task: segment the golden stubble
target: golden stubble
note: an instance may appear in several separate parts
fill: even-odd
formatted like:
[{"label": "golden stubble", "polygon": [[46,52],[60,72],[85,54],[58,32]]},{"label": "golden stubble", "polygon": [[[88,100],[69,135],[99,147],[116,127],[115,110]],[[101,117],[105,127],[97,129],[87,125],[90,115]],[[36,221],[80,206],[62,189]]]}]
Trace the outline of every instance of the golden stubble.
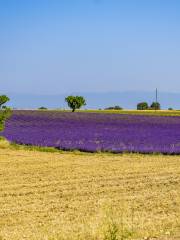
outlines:
[{"label": "golden stubble", "polygon": [[[37,240],[79,239],[100,240],[108,239],[108,232],[110,227],[114,224],[117,228],[117,239],[152,239],[154,236],[158,239],[180,239],[179,231],[180,229],[180,156],[149,155],[127,154],[120,155],[116,154],[92,154],[70,153],[52,153],[23,150],[16,150],[12,148],[0,148],[0,239],[12,240],[26,239]],[[126,235],[122,238],[123,233],[131,233]]]}]

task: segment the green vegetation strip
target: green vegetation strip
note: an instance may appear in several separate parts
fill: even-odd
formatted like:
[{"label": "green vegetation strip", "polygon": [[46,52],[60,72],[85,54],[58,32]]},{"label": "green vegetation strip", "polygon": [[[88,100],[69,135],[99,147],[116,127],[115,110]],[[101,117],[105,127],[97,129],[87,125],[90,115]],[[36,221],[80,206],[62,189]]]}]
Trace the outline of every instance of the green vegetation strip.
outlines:
[{"label": "green vegetation strip", "polygon": [[[154,116],[152,115],[159,116],[180,116],[180,110],[76,110],[76,112],[86,113],[97,113],[102,114],[100,113],[107,114],[122,114],[139,115],[147,115]],[[40,110],[40,109],[37,111],[46,111],[63,112],[72,112],[69,110],[56,109]]]}]

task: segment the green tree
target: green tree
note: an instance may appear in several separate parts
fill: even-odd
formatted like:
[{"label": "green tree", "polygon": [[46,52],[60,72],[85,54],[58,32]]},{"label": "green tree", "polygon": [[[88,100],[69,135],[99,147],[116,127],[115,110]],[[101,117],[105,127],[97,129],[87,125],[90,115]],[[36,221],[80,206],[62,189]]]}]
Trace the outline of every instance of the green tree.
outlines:
[{"label": "green tree", "polygon": [[72,109],[72,113],[73,112],[77,109],[80,109],[81,107],[86,105],[86,101],[85,101],[84,97],[80,96],[69,96],[65,98],[65,100],[70,108]]},{"label": "green tree", "polygon": [[158,102],[153,102],[150,107],[152,110],[160,110],[161,108],[160,103]]},{"label": "green tree", "polygon": [[4,104],[10,100],[6,95],[0,95],[0,110]]},{"label": "green tree", "polygon": [[6,95],[0,95],[0,130],[1,132],[4,128],[4,125],[7,118],[10,117],[11,113],[11,109],[7,107],[3,106],[4,104],[10,100]]},{"label": "green tree", "polygon": [[141,102],[137,104],[137,110],[147,110],[148,108],[148,103],[146,102]]}]

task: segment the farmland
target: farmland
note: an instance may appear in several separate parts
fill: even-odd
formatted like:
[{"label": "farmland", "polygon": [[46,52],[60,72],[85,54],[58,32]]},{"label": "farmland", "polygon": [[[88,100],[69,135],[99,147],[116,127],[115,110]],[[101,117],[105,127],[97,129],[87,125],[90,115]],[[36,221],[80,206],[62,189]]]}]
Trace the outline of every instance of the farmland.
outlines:
[{"label": "farmland", "polygon": [[46,239],[51,240],[69,239],[106,240],[112,239],[112,235],[117,237],[113,239],[150,239],[167,240],[179,239],[180,223],[180,171],[179,156],[173,156],[149,155],[127,154],[118,155],[107,153],[86,153],[56,152],[52,153],[35,151],[22,147],[12,146],[7,143],[0,142],[0,162],[1,166],[0,173],[1,190],[0,197],[0,239],[7,240],[17,240],[21,239],[42,240]]},{"label": "farmland", "polygon": [[0,207],[0,240],[180,240],[180,80],[180,30],[180,1],[152,1],[132,0],[124,1],[92,0],[88,1],[44,0],[31,0],[27,1],[13,0],[0,0]]},{"label": "farmland", "polygon": [[[148,239],[173,240],[180,238],[180,168],[179,160],[180,146],[180,116],[160,116],[162,112],[153,112],[142,115],[132,113],[114,114],[110,112],[79,112],[75,113],[59,111],[14,111],[12,117],[7,121],[3,134],[10,142],[0,139],[0,180],[1,184],[0,203],[0,240],[17,240],[21,239],[42,240],[123,240],[127,239],[142,240]],[[155,152],[167,154],[151,154]]]},{"label": "farmland", "polygon": [[[3,134],[9,141],[21,144],[32,145],[46,147],[54,147],[63,150],[78,150],[88,152],[112,152],[119,153],[124,152],[147,153],[180,154],[180,116],[141,115],[127,114],[116,114],[108,113],[81,112],[73,113],[69,112],[47,111],[15,111],[12,117],[7,121],[5,130]],[[148,110],[146,113],[150,114]],[[164,112],[160,112],[161,115]]]}]

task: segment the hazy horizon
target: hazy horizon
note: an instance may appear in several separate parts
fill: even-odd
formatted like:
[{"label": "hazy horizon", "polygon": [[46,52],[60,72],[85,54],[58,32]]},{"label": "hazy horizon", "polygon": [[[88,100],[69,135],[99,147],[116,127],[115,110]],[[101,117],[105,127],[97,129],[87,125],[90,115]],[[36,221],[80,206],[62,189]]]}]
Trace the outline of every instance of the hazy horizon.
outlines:
[{"label": "hazy horizon", "polygon": [[[117,92],[119,91],[113,92],[75,92],[70,94],[81,95],[85,97],[87,104],[85,107],[87,109],[95,109],[104,108],[112,106],[118,105],[126,109],[135,109],[138,102],[146,101],[150,105],[155,99],[155,91],[125,91]],[[64,100],[68,94],[52,94],[54,95],[46,94],[34,94],[20,93],[22,94],[16,93],[7,93],[11,100],[8,105],[15,108],[26,109],[38,108],[42,106],[49,108],[63,108],[67,109],[67,105]],[[166,92],[158,91],[158,101],[160,102],[162,109],[167,109],[171,107],[175,109],[180,109],[180,103],[179,101],[180,97],[180,93]]]}]

